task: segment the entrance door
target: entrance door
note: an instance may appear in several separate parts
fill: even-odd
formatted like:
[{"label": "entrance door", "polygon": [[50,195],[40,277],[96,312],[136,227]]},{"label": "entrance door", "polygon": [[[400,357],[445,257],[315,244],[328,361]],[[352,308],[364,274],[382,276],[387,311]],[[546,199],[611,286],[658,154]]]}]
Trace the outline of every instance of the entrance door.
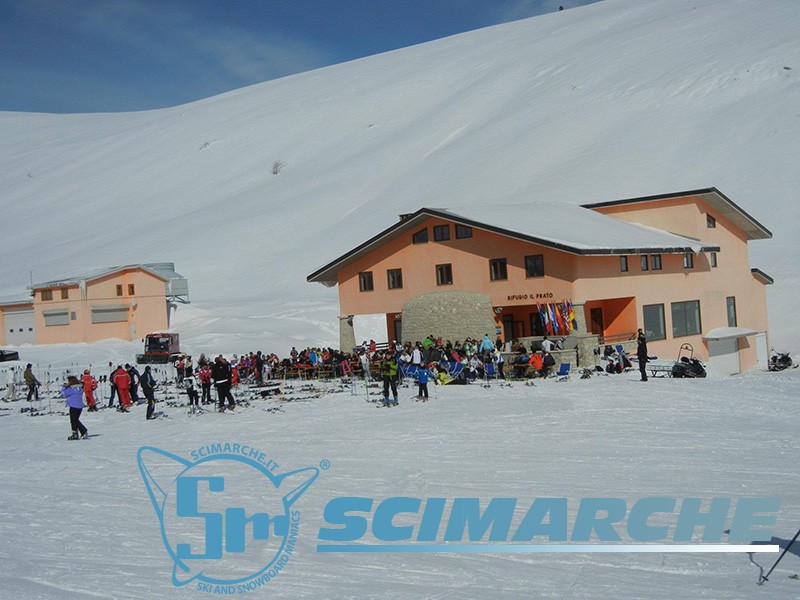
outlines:
[{"label": "entrance door", "polygon": [[393,339],[397,341],[398,343],[402,343],[402,320],[399,319],[394,321],[394,334]]},{"label": "entrance door", "polygon": [[602,308],[590,308],[590,330],[592,334],[601,335],[604,333],[603,316]]},{"label": "entrance door", "polygon": [[762,370],[768,370],[768,355],[767,348],[766,333],[760,333],[755,336],[755,343],[757,355],[757,367]]},{"label": "entrance door", "polygon": [[513,315],[504,315],[502,320],[503,326],[503,337],[506,342],[510,342],[514,338],[513,323]]},{"label": "entrance door", "polygon": [[738,350],[738,342],[737,338],[729,338],[731,339],[713,340],[708,340],[708,350],[709,356],[707,364],[707,368],[709,375],[716,376],[726,376],[740,373],[740,366]]}]

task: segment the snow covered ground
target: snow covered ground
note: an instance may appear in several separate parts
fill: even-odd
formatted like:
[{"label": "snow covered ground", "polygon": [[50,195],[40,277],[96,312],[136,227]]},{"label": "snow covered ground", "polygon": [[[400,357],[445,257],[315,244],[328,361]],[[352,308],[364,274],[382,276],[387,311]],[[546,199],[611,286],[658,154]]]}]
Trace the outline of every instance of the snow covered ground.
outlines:
[{"label": "snow covered ground", "polygon": [[[336,344],[337,291],[306,283],[305,276],[420,206],[451,208],[501,203],[511,196],[578,204],[715,186],[775,233],[774,239],[753,244],[751,264],[776,277],[768,292],[772,343],[793,352],[800,332],[800,280],[796,257],[800,146],[800,3],[793,0],[608,0],[597,4],[480,31],[255,86],[174,109],[111,115],[47,115],[0,113],[0,239],[0,295],[24,296],[30,278],[40,281],[116,264],[170,261],[190,280],[192,305],[179,307],[175,325],[186,351],[195,354],[260,350],[285,356],[291,346]],[[170,418],[145,421],[143,405],[126,415],[107,410],[83,416],[93,438],[71,443],[66,415],[26,416],[23,401],[0,403],[0,598],[64,600],[195,597],[202,592],[172,587],[170,560],[135,459],[138,447],[149,444],[186,458],[191,450],[212,442],[237,441],[260,447],[287,470],[331,463],[296,503],[303,517],[298,546],[286,570],[252,597],[311,598],[599,598],[698,599],[800,598],[800,547],[793,548],[765,586],[757,586],[759,573],[778,557],[773,554],[322,554],[315,548],[326,502],[340,496],[394,497],[569,498],[571,510],[584,497],[729,497],[762,496],[782,499],[773,541],[784,546],[800,525],[797,421],[800,369],[782,373],[751,373],[727,379],[638,381],[635,374],[484,389],[476,385],[438,388],[430,403],[415,403],[404,388],[399,409],[381,410],[345,389],[298,401],[257,400],[233,414],[190,417],[180,408],[164,407]],[[111,341],[94,344],[19,348],[23,360],[52,376],[131,361],[141,343]],[[270,172],[275,160],[286,164],[279,176]]]},{"label": "snow covered ground", "polygon": [[[27,402],[0,403],[0,588],[2,597],[21,599],[156,598],[199,597],[193,586],[177,589],[170,583],[172,564],[161,541],[158,523],[137,466],[137,448],[148,444],[188,459],[190,451],[213,442],[252,443],[280,464],[280,472],[331,463],[296,503],[302,517],[298,546],[284,571],[251,597],[312,598],[641,598],[674,600],[704,598],[800,598],[800,547],[795,546],[764,586],[757,585],[761,569],[768,569],[778,556],[772,553],[702,554],[325,554],[315,550],[326,502],[338,496],[395,497],[516,497],[525,506],[537,497],[568,497],[571,515],[582,497],[621,497],[630,505],[641,497],[777,497],[782,501],[771,541],[784,546],[800,525],[800,486],[796,424],[800,369],[781,373],[753,373],[724,379],[684,380],[662,378],[640,383],[637,373],[541,381],[534,386],[436,386],[429,403],[413,402],[414,388],[401,388],[399,409],[376,409],[359,387],[355,396],[348,387],[320,383],[313,392],[285,389],[287,401],[276,398],[256,399],[233,414],[188,416],[183,408],[158,405],[170,417],[146,422],[143,404],[127,415],[108,410],[82,415],[92,438],[68,443],[68,416],[29,416],[19,411]],[[96,366],[119,350],[110,346],[92,360]],[[51,377],[70,365],[52,360]],[[73,364],[91,362],[92,356],[72,354]],[[164,388],[158,398],[173,394]],[[237,396],[248,398],[246,387]]]}]

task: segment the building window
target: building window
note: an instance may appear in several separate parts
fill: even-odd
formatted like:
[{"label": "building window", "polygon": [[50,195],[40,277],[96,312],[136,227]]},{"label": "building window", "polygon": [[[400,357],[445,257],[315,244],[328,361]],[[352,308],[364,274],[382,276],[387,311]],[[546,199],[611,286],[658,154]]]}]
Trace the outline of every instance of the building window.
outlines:
[{"label": "building window", "polygon": [[53,299],[53,295],[52,290],[42,290],[41,293],[41,300],[44,301],[49,301]]},{"label": "building window", "polygon": [[400,289],[403,287],[402,276],[402,269],[388,269],[387,272],[388,289]]},{"label": "building window", "polygon": [[472,228],[468,226],[456,224],[455,227],[455,233],[456,239],[461,239],[472,238]]},{"label": "building window", "polygon": [[452,264],[441,264],[436,266],[436,271],[437,285],[449,285],[453,283],[452,270]]},{"label": "building window", "polygon": [[628,257],[623,255],[624,256],[620,256],[620,271],[623,272],[628,272]]},{"label": "building window", "polygon": [[62,299],[68,299],[69,297],[69,293],[68,288],[63,288],[60,290],[61,298]]},{"label": "building window", "polygon": [[132,296],[135,295],[135,284],[128,284],[127,288],[128,292],[128,295]]},{"label": "building window", "polygon": [[504,257],[500,259],[492,259],[489,261],[490,275],[490,280],[495,281],[508,279],[507,272],[507,261]]},{"label": "building window", "polygon": [[736,306],[735,297],[731,296],[726,298],[727,317],[728,327],[736,327],[737,323]]},{"label": "building window", "polygon": [[693,301],[679,302],[671,304],[671,309],[673,337],[677,337],[700,334],[701,332],[700,303],[697,299]]},{"label": "building window", "polygon": [[366,272],[359,272],[359,288],[361,292],[374,290],[373,275],[371,271]]},{"label": "building window", "polygon": [[651,262],[652,270],[662,270],[662,258],[660,254],[651,255]]},{"label": "building window", "polygon": [[69,312],[66,309],[62,310],[43,311],[45,326],[61,326],[69,324]]},{"label": "building window", "polygon": [[647,305],[643,306],[643,316],[644,328],[646,335],[647,341],[656,340],[661,340],[666,339],[665,317],[663,304],[657,304],[653,305]]},{"label": "building window", "polygon": [[543,277],[545,273],[544,270],[543,254],[541,254],[526,256],[525,259],[525,263],[526,277]]},{"label": "building window", "polygon": [[434,237],[434,241],[439,242],[446,241],[450,241],[450,229],[449,225],[438,225],[433,227]]},{"label": "building window", "polygon": [[686,269],[692,269],[693,267],[693,254],[691,253],[684,253],[683,258],[683,267]]},{"label": "building window", "polygon": [[641,266],[641,270],[644,271],[648,271],[649,269],[649,265],[648,256],[646,255],[641,255],[640,260]]},{"label": "building window", "polygon": [[708,213],[706,217],[707,221],[707,228],[716,228],[716,219]]},{"label": "building window", "polygon": [[104,305],[102,306],[95,306],[91,307],[91,323],[94,324],[121,322],[126,322],[128,319],[128,305]]},{"label": "building window", "polygon": [[717,266],[717,253],[715,252],[711,252],[710,255],[710,263],[712,268],[716,268]]},{"label": "building window", "polygon": [[123,296],[123,285],[121,284],[117,284],[116,287],[116,296],[120,296],[119,297]]},{"label": "building window", "polygon": [[428,232],[427,228],[415,232],[412,236],[412,243],[417,244],[428,243]]}]

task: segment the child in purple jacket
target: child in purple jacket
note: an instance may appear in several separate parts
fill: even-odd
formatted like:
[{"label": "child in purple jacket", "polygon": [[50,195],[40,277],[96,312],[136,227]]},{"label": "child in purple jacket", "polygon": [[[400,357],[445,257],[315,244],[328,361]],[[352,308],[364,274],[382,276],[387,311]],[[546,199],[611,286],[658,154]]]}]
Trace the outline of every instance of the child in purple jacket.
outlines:
[{"label": "child in purple jacket", "polygon": [[65,398],[69,411],[72,433],[67,439],[72,440],[84,439],[88,437],[88,430],[80,421],[80,416],[84,406],[83,397],[83,387],[80,381],[75,376],[69,375],[61,391],[61,396]]}]

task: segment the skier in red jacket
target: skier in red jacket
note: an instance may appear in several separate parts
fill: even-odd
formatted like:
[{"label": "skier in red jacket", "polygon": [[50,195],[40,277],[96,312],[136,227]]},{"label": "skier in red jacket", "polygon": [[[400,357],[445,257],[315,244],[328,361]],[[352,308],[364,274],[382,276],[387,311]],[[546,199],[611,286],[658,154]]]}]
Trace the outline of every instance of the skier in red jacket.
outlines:
[{"label": "skier in red jacket", "polygon": [[128,412],[131,405],[130,387],[131,379],[129,374],[122,366],[118,366],[117,370],[114,373],[112,379],[117,388],[120,399],[122,412]]},{"label": "skier in red jacket", "polygon": [[85,369],[81,381],[89,412],[97,411],[96,402],[93,393],[97,388],[97,381],[90,373],[90,369]]}]

